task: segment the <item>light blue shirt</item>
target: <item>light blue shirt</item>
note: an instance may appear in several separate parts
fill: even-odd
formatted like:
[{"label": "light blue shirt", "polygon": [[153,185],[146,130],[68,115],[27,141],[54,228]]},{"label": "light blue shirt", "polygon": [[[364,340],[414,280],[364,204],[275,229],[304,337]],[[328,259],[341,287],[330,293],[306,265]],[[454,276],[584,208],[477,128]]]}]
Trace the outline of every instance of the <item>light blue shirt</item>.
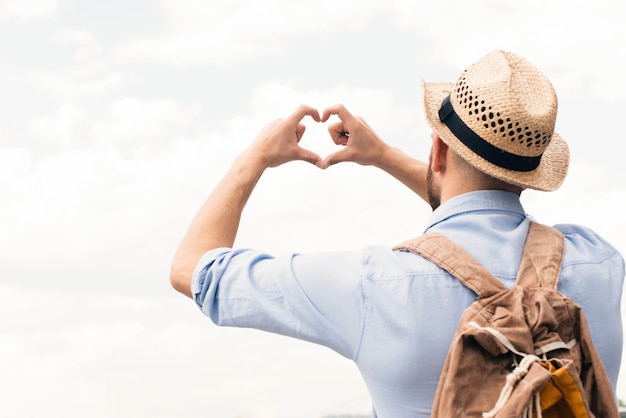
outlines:
[{"label": "light blue shirt", "polygon": [[[327,346],[356,363],[369,390],[376,416],[383,418],[428,417],[442,366],[462,311],[474,301],[476,295],[451,276],[428,261],[412,253],[393,251],[389,247],[373,246],[356,251],[297,254],[277,258],[256,250],[219,248],[206,253],[197,265],[192,284],[195,302],[218,325],[254,328],[298,338]],[[558,289],[581,305],[588,319],[591,335],[615,390],[621,360],[622,332],[620,305],[624,273],[624,259],[613,247],[588,228],[574,225],[556,225],[567,239]],[[481,191],[461,195],[447,201],[434,212],[425,230],[439,232],[459,244],[508,286],[514,284],[530,220],[516,194],[496,191]]]}]

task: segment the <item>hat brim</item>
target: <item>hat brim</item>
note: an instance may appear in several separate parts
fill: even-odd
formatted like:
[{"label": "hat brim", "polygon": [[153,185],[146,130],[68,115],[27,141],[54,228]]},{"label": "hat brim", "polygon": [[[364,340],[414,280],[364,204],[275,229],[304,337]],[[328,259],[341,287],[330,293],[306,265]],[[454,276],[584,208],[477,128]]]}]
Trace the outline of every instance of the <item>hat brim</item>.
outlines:
[{"label": "hat brim", "polygon": [[554,132],[550,143],[544,151],[539,166],[534,170],[527,172],[522,172],[505,169],[489,162],[472,151],[461,142],[439,118],[439,110],[444,99],[450,94],[454,87],[453,83],[429,83],[422,81],[425,116],[434,133],[440,137],[450,148],[470,164],[485,173],[508,183],[523,187],[543,191],[552,191],[557,189],[563,182],[567,174],[570,156],[568,145],[558,133]]}]

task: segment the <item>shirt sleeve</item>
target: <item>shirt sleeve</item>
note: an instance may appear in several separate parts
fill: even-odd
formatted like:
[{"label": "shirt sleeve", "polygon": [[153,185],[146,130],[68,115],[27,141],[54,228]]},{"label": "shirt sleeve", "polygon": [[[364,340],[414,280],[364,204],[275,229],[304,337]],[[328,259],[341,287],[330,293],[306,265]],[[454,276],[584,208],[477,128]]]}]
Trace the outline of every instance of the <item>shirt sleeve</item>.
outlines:
[{"label": "shirt sleeve", "polygon": [[243,249],[218,248],[206,253],[197,264],[192,281],[193,298],[202,311],[217,325],[253,328],[317,343],[328,347],[348,358],[353,358],[358,349],[364,317],[364,299],[359,281],[360,267],[357,254],[345,252],[308,255],[292,254],[281,257],[275,257],[258,251]]},{"label": "shirt sleeve", "polygon": [[[593,231],[580,225],[563,224],[555,226],[566,236],[566,255],[562,270],[558,288],[581,306],[587,320],[593,343],[602,360],[614,388],[616,388],[622,356],[623,336],[621,303],[625,272],[623,257],[614,247]],[[592,281],[591,285],[583,280]]]}]

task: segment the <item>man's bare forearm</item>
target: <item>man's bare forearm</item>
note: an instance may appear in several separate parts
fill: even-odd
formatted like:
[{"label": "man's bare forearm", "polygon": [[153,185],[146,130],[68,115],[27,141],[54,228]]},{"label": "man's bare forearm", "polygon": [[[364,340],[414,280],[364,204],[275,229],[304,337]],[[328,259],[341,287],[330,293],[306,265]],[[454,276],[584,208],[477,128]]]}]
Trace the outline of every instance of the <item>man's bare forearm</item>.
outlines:
[{"label": "man's bare forearm", "polygon": [[380,158],[373,164],[382,170],[386,172],[398,180],[418,195],[428,203],[427,182],[427,175],[428,167],[427,163],[418,160],[411,157],[399,149],[389,146],[385,148]]},{"label": "man's bare forearm", "polygon": [[171,282],[174,288],[187,296],[191,297],[191,279],[195,266],[204,253],[212,249],[223,247],[232,247],[236,237],[243,210],[252,192],[265,168],[249,154],[245,153],[237,158],[225,176],[212,192],[197,212],[179,246],[172,262],[170,277]]},{"label": "man's bare forearm", "polygon": [[305,116],[309,116],[319,123],[320,119],[318,111],[308,106],[302,105],[286,119],[279,119],[271,123],[262,130],[250,147],[235,160],[229,170],[197,212],[179,246],[172,261],[170,275],[171,284],[177,290],[191,298],[191,284],[194,269],[203,254],[213,249],[223,247],[232,248],[237,234],[243,210],[252,192],[265,169],[296,160],[304,160],[321,168],[323,160],[316,154],[299,146],[299,142],[305,130],[305,126],[301,122]]}]

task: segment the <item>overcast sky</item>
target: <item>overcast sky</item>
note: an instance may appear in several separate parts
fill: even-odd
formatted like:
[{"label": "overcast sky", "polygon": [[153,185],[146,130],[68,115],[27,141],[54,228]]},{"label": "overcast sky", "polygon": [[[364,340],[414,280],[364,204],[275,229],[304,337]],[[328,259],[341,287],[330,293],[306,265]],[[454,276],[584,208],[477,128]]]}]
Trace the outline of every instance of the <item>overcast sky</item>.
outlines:
[{"label": "overcast sky", "polygon": [[[443,0],[437,1],[395,0],[237,0],[0,0],[0,172],[4,180],[0,182],[0,418],[147,417],[291,417],[318,418],[339,411],[368,411],[367,394],[353,364],[324,348],[254,331],[216,328],[192,303],[169,288],[168,273],[170,259],[193,214],[237,154],[273,119],[286,116],[302,102],[320,108],[340,102],[362,117],[387,141],[419,158],[427,159],[430,133],[423,119],[421,81],[453,81],[466,66],[496,48],[517,52],[542,69],[553,82],[561,101],[557,129],[571,145],[571,171],[562,188],[553,193],[524,193],[523,204],[539,221],[551,224],[566,222],[585,223],[626,253],[626,197],[624,153],[626,3],[620,0],[570,1]],[[265,173],[246,210],[237,244],[282,253],[358,248],[370,244],[393,244],[421,232],[430,209],[405,187],[375,169],[346,163],[321,171],[298,161]],[[325,155],[335,150],[323,126],[309,122],[303,145]],[[619,379],[618,395],[626,400],[626,378]]]}]

